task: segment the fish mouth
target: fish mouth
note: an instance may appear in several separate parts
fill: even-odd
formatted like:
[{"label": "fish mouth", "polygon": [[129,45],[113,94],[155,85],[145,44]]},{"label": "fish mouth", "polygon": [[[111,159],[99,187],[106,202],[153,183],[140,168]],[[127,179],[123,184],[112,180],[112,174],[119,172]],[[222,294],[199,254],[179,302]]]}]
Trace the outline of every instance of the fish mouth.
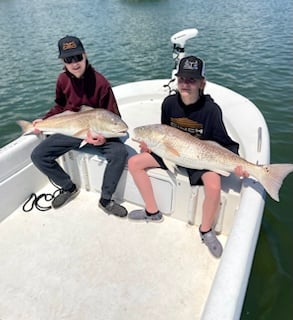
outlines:
[{"label": "fish mouth", "polygon": [[120,136],[126,136],[128,134],[127,130],[119,130],[121,131],[116,131],[115,133]]}]

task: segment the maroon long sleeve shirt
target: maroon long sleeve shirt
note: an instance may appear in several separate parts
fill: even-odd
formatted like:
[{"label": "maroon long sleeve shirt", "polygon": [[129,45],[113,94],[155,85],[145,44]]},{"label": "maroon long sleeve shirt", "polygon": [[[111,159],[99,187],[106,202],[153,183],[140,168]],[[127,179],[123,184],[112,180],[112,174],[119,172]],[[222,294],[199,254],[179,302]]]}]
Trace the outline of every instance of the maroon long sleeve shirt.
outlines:
[{"label": "maroon long sleeve shirt", "polygon": [[56,85],[56,92],[55,105],[44,115],[43,120],[54,115],[68,110],[77,112],[83,104],[94,108],[104,108],[120,116],[121,116],[118,108],[117,103],[110,84],[104,76],[95,70],[89,63],[84,74],[80,79],[75,77],[65,69],[64,72],[59,75]]}]

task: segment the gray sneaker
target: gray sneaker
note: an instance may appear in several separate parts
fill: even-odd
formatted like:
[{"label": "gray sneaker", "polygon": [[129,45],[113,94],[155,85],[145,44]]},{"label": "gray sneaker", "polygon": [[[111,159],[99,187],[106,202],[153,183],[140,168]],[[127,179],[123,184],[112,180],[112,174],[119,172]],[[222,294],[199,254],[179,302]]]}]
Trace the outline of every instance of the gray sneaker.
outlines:
[{"label": "gray sneaker", "polygon": [[128,214],[128,218],[133,220],[137,220],[149,222],[162,222],[164,218],[163,217],[162,213],[159,211],[158,213],[154,214],[147,214],[145,210],[143,209],[139,210],[136,210],[132,211]]},{"label": "gray sneaker", "polygon": [[79,194],[80,190],[76,187],[75,188],[72,192],[61,189],[60,194],[53,199],[52,203],[52,207],[55,209],[59,208],[64,205],[68,203],[69,201],[73,199]]},{"label": "gray sneaker", "polygon": [[105,206],[103,206],[99,201],[99,206],[102,210],[108,214],[112,214],[119,217],[126,217],[128,213],[126,209],[124,207],[117,203],[113,200],[112,200]]},{"label": "gray sneaker", "polygon": [[214,256],[217,258],[221,257],[223,249],[221,244],[217,238],[214,230],[212,230],[206,233],[202,234],[202,233],[199,228],[199,232],[203,243],[207,246],[209,250],[212,254]]}]

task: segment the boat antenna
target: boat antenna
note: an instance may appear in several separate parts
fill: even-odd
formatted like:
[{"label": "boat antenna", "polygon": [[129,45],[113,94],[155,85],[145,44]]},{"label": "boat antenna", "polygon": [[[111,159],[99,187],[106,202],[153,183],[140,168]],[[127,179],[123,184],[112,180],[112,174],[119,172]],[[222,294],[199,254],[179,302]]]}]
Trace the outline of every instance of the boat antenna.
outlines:
[{"label": "boat antenna", "polygon": [[171,80],[176,79],[175,74],[177,71],[180,60],[185,56],[185,45],[186,41],[192,38],[197,36],[198,32],[198,30],[194,28],[189,28],[191,29],[186,29],[179,32],[171,36],[171,41],[173,44],[173,52],[174,68],[172,71],[172,75]]}]

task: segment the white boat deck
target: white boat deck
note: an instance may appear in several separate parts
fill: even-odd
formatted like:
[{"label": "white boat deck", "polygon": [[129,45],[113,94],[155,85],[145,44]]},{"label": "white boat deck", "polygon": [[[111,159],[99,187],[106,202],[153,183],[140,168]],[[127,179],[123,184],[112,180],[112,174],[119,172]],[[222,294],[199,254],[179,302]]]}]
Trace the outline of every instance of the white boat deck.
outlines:
[{"label": "white boat deck", "polygon": [[[262,187],[250,179],[245,180],[243,189],[239,180],[224,178],[221,207],[216,229],[220,232],[219,239],[225,248],[221,259],[214,258],[200,240],[198,229],[201,219],[202,188],[191,189],[187,176],[179,174],[175,178],[159,168],[149,171],[154,183],[159,209],[164,213],[170,212],[172,216],[166,216],[163,223],[141,223],[106,215],[98,206],[101,177],[105,163],[95,155],[68,153],[62,161],[76,183],[83,188],[77,198],[62,208],[45,212],[34,210],[28,213],[22,212],[22,205],[32,192],[47,193],[53,188],[30,161],[31,150],[39,142],[35,136],[29,136],[18,139],[0,150],[0,191],[1,195],[0,212],[0,320],[190,320],[239,319],[258,235],[264,203],[264,192]],[[269,134],[261,113],[245,98],[223,87],[208,82],[207,89],[224,110],[224,120],[230,135],[240,143],[240,154],[248,160],[257,163],[269,163]],[[159,122],[161,101],[169,92],[164,86],[168,80],[155,80],[123,85],[114,88],[122,116],[130,128],[130,137],[134,126]],[[123,205],[129,210],[142,203],[136,187],[125,169],[117,189],[116,199],[124,199]],[[128,139],[130,151],[138,146]],[[253,119],[253,123],[247,131],[247,125]]]},{"label": "white boat deck", "polygon": [[[60,209],[43,212],[35,210],[25,214],[20,207],[0,224],[0,263],[1,267],[0,278],[0,320],[36,320],[43,319],[94,320],[129,320],[133,319],[180,320],[199,319],[219,261],[211,256],[199,237],[197,227],[167,216],[162,223],[139,223],[105,214],[98,206],[98,194],[82,190],[76,199]],[[226,239],[222,234],[219,238],[224,246]],[[124,204],[128,209],[132,209],[134,205]],[[48,186],[42,191],[46,192],[52,187]]]}]

